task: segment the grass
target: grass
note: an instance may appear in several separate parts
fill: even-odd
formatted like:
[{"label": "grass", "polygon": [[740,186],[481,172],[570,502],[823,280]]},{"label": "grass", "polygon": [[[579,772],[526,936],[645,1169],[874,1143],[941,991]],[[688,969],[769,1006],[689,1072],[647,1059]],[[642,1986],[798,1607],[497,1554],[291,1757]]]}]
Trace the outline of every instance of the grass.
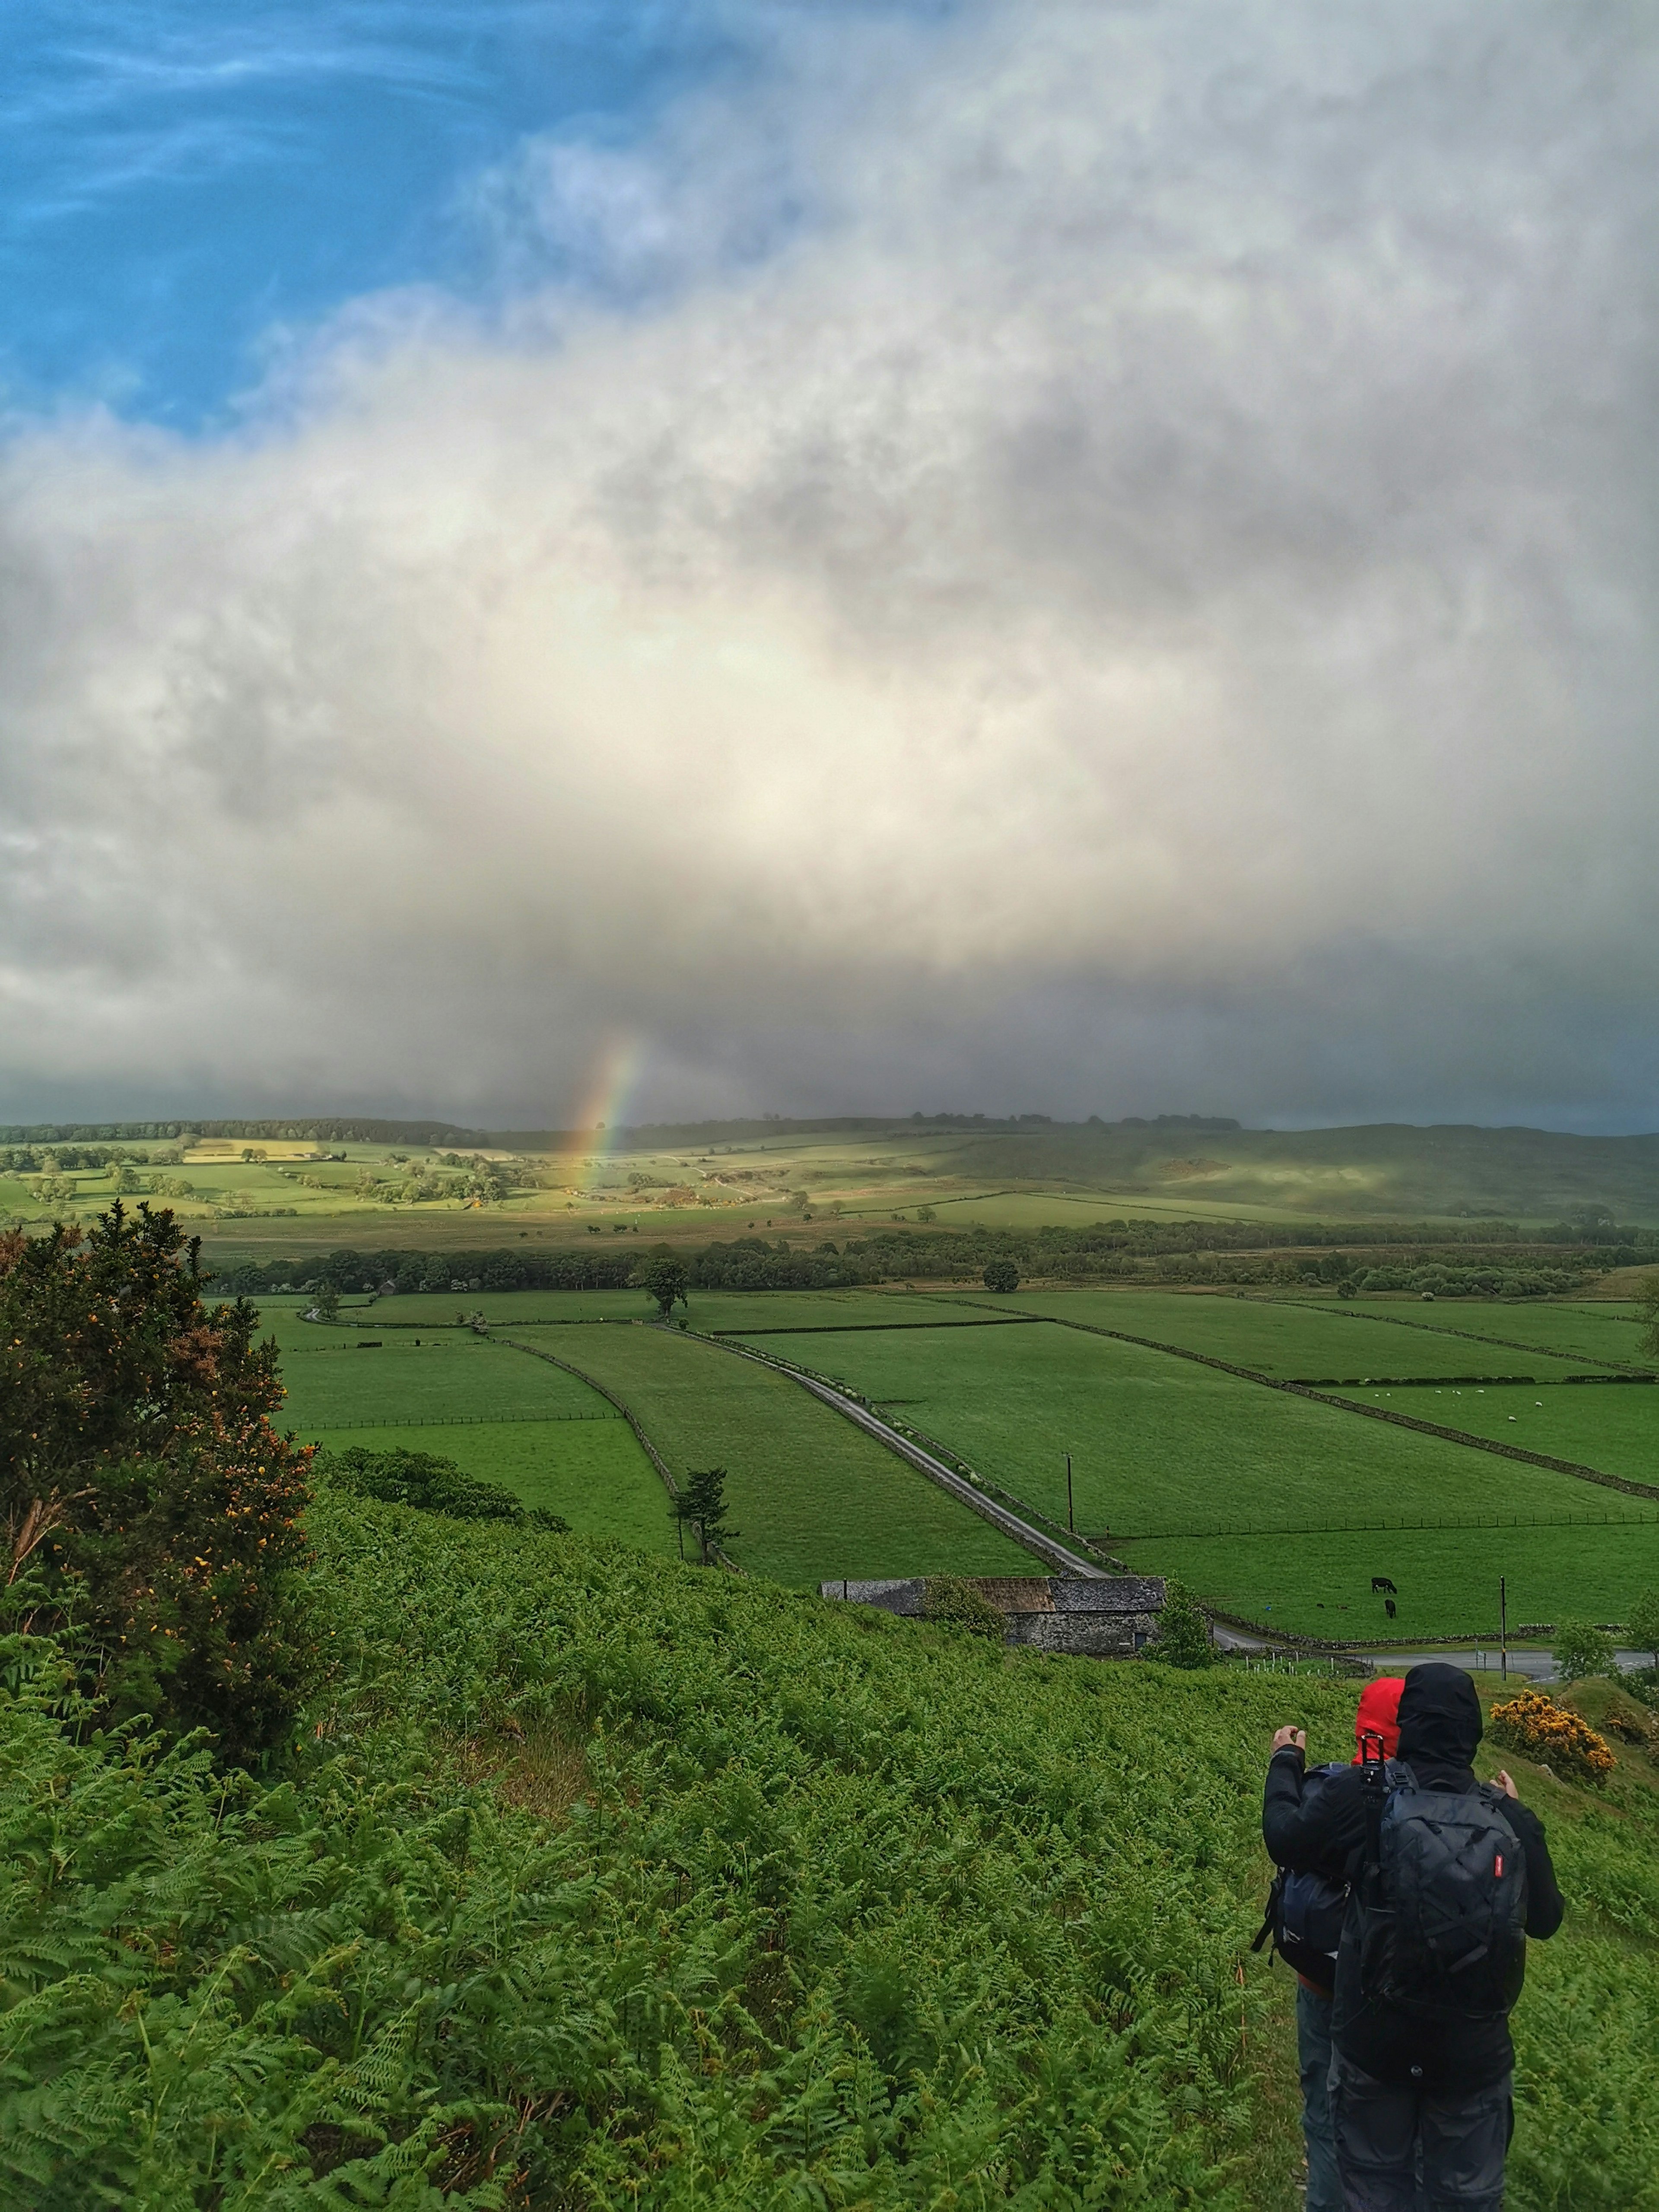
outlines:
[{"label": "grass", "polygon": [[727,1496],[732,1523],[741,1533],[731,1547],[735,1560],[750,1571],[795,1586],[814,1587],[821,1579],[939,1573],[993,1574],[1036,1571],[1032,1557],[839,1415],[786,1378],[692,1336],[645,1328],[592,1329],[574,1343],[561,1334],[549,1346],[624,1398],[675,1473],[719,1463],[728,1468]]},{"label": "grass", "polygon": [[886,1412],[953,1447],[981,1472],[1062,1521],[1066,1510],[1065,1454],[1071,1452],[1077,1525],[1085,1534],[1111,1533],[1113,1547],[1144,1571],[1180,1572],[1208,1598],[1267,1626],[1361,1637],[1387,1626],[1370,1578],[1407,1561],[1400,1633],[1460,1635],[1485,1617],[1487,1583],[1495,1632],[1497,1577],[1512,1557],[1534,1619],[1587,1611],[1608,1619],[1658,1574],[1659,1534],[1601,1527],[1486,1532],[1172,1541],[1173,1531],[1316,1527],[1354,1520],[1432,1521],[1643,1513],[1639,1504],[1577,1480],[1269,1390],[1155,1352],[1052,1326],[1001,1330],[893,1332],[763,1339],[768,1350],[848,1382]]},{"label": "grass", "polygon": [[390,1296],[376,1301],[371,1317],[392,1327],[453,1325],[458,1317],[481,1314],[487,1322],[545,1325],[638,1319],[653,1310],[643,1293],[636,1290],[495,1291],[483,1290]]},{"label": "grass", "polygon": [[289,1394],[283,1411],[286,1422],[305,1436],[348,1425],[510,1419],[515,1418],[614,1417],[599,1395],[555,1367],[529,1359],[468,1332],[449,1332],[421,1340],[389,1338],[378,1351],[356,1344],[337,1348],[297,1347],[285,1355],[283,1370]]},{"label": "grass", "polygon": [[[1633,1601],[1659,1580],[1659,1512],[1614,1497],[1603,1507],[1587,1502],[1582,1511],[1612,1516],[1611,1524],[1459,1530],[1386,1529],[1359,1534],[1176,1540],[1120,1546],[1137,1571],[1179,1575],[1218,1607],[1267,1632],[1373,1644],[1405,1638],[1472,1638],[1496,1645],[1499,1626],[1499,1577],[1507,1577],[1510,1626],[1585,1616],[1610,1620],[1626,1618]],[[1397,1618],[1388,1619],[1382,1596],[1370,1590],[1374,1575],[1386,1575],[1398,1585]],[[1394,1510],[1384,1496],[1378,1513]]]},{"label": "grass", "polygon": [[558,1512],[582,1536],[617,1540],[661,1557],[673,1556],[678,1549],[665,1486],[625,1421],[511,1422],[443,1429],[398,1425],[325,1435],[323,1442],[384,1450],[401,1446],[450,1458],[471,1475],[511,1490],[526,1505]]},{"label": "grass", "polygon": [[1453,1335],[1481,1335],[1577,1354],[1590,1360],[1638,1366],[1659,1364],[1642,1346],[1642,1330],[1635,1306],[1626,1304],[1551,1304],[1480,1303],[1447,1300],[1436,1302],[1431,1320],[1423,1305],[1405,1308],[1392,1317],[1395,1326],[1406,1325],[1422,1334],[1447,1332]]},{"label": "grass", "polygon": [[1591,1385],[1443,1391],[1417,1389],[1395,1393],[1389,1402],[1395,1409],[1544,1454],[1583,1463],[1626,1478],[1659,1486],[1659,1386]]},{"label": "grass", "polygon": [[1413,1326],[1410,1332],[1344,1304],[1310,1306],[1242,1297],[1233,1294],[1079,1291],[1051,1292],[1034,1291],[981,1302],[999,1310],[1041,1313],[1067,1321],[1119,1330],[1176,1345],[1284,1379],[1530,1372],[1540,1380],[1583,1371],[1577,1363],[1550,1357],[1543,1347],[1521,1355]]}]

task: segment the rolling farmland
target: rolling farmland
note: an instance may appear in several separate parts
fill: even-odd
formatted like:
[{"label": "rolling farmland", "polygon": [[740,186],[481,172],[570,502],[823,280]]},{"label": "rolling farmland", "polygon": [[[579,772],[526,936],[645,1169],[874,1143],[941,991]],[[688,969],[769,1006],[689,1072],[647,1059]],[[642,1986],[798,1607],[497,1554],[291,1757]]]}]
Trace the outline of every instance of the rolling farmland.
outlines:
[{"label": "rolling farmland", "polygon": [[677,1332],[620,1327],[585,1331],[574,1346],[562,1334],[550,1349],[575,1363],[629,1404],[675,1474],[716,1463],[726,1466],[731,1517],[741,1534],[730,1548],[740,1565],[784,1583],[811,1587],[824,1577],[947,1572],[991,1574],[1039,1571],[1030,1555],[787,1378]]},{"label": "rolling farmland", "polygon": [[[1571,1380],[1642,1365],[1631,1310],[1500,1304],[1425,1312],[1163,1291],[917,1291],[693,1293],[690,1333],[629,1326],[647,1303],[638,1291],[388,1297],[331,1328],[282,1318],[290,1425],[327,1440],[416,1442],[565,1515],[576,1527],[663,1549],[669,1528],[660,1480],[604,1397],[514,1342],[573,1364],[630,1408],[672,1471],[726,1465],[735,1559],[750,1571],[799,1586],[840,1575],[1034,1571],[1033,1558],[798,1386],[698,1339],[716,1330],[839,1383],[1050,1522],[1066,1521],[1066,1454],[1071,1454],[1075,1525],[1140,1571],[1178,1572],[1215,1605],[1264,1629],[1349,1639],[1495,1632],[1497,1577],[1509,1577],[1511,1621],[1620,1617],[1659,1573],[1659,1498],[1631,1495],[1480,1447],[1533,1453],[1659,1490],[1659,1387]],[[1327,1387],[1318,1400],[1200,1364],[1218,1359],[1278,1382],[1318,1377]],[[457,1310],[485,1314],[507,1343],[453,1327]],[[1436,1436],[1364,1416],[1362,1406],[1456,1432]],[[1399,1585],[1393,1622],[1370,1583],[1380,1573]],[[1521,1386],[1455,1378],[1528,1374]]]}]

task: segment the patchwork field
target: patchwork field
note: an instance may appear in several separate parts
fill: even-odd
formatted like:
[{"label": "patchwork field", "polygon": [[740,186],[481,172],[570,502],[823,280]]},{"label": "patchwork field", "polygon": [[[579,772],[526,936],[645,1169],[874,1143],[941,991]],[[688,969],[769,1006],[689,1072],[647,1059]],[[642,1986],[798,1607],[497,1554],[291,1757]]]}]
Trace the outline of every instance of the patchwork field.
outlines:
[{"label": "patchwork field", "polygon": [[[699,1338],[717,1329],[846,1385],[1049,1519],[1065,1522],[1068,1452],[1076,1527],[1146,1571],[1179,1572],[1218,1607],[1267,1628],[1355,1638],[1496,1633],[1498,1577],[1508,1577],[1511,1624],[1583,1615],[1616,1621],[1659,1576],[1659,1504],[1478,1449],[1481,1438],[1659,1487],[1659,1389],[1568,1380],[1638,1360],[1631,1310],[1498,1304],[1395,1319],[1342,1305],[1165,1291],[921,1292],[897,1290],[693,1295],[689,1333],[622,1325],[649,1309],[641,1293],[507,1293],[384,1298],[326,1328],[266,1308],[283,1352],[288,1426],[328,1442],[418,1441],[566,1516],[576,1527],[663,1549],[670,1540],[662,1484],[606,1400],[555,1365],[453,1325],[457,1312],[483,1311],[501,1336],[574,1364],[629,1406],[672,1469],[726,1465],[736,1558],[749,1571],[797,1586],[841,1575],[1032,1571],[1030,1557],[798,1386]],[[1469,1443],[1415,1433],[1097,1332],[1106,1328],[1227,1360],[1270,1377],[1349,1376],[1348,1398],[1459,1431]],[[1518,1372],[1535,1377],[1525,1386],[1456,1382],[1451,1376]],[[1370,1583],[1378,1575],[1398,1585],[1393,1622]],[[1449,1378],[1408,1388],[1405,1375]]]},{"label": "patchwork field", "polygon": [[557,1357],[567,1358],[624,1399],[677,1475],[692,1468],[725,1465],[732,1521],[741,1534],[730,1548],[741,1565],[780,1581],[809,1588],[825,1577],[940,1573],[993,1574],[1036,1571],[1030,1555],[830,1408],[784,1377],[691,1336],[651,1328],[608,1328],[584,1331],[574,1344],[563,1332],[542,1332]]}]

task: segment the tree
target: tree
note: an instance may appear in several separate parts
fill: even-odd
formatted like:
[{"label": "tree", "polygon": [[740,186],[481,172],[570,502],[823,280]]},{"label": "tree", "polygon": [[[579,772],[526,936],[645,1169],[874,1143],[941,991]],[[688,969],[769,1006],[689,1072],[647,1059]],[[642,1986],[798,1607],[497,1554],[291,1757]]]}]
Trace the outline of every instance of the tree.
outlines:
[{"label": "tree", "polygon": [[89,1233],[60,1225],[45,1237],[0,1236],[0,1510],[5,1516],[10,1580],[27,1576],[41,1594],[35,1617],[74,1638],[82,1687],[113,1722],[144,1712],[174,1730],[210,1729],[224,1759],[244,1763],[280,1742],[293,1721],[306,1669],[295,1570],[307,1556],[301,1526],[310,1453],[280,1438],[268,1419],[283,1398],[273,1345],[254,1345],[258,1313],[242,1300],[210,1311],[202,1300],[198,1239],[187,1244],[171,1212],[127,1214],[118,1200]]},{"label": "tree", "polygon": [[647,1265],[640,1279],[640,1285],[656,1303],[659,1319],[665,1321],[670,1317],[676,1304],[687,1304],[688,1278],[684,1263],[672,1255],[663,1255],[655,1258]]},{"label": "tree", "polygon": [[325,1322],[332,1322],[337,1320],[339,1310],[339,1294],[337,1287],[330,1281],[325,1280],[318,1285],[313,1294],[313,1302],[310,1310],[311,1316]]},{"label": "tree", "polygon": [[1641,1309],[1644,1328],[1642,1348],[1650,1356],[1659,1357],[1659,1270],[1651,1270],[1644,1276],[1637,1291],[1638,1303]]},{"label": "tree", "polygon": [[984,1597],[974,1583],[958,1577],[928,1577],[924,1582],[923,1613],[926,1620],[940,1622],[1000,1644],[1006,1640],[1007,1623],[1004,1614]]},{"label": "tree", "polygon": [[1200,1669],[1217,1663],[1218,1656],[1212,1641],[1209,1622],[1184,1584],[1173,1577],[1166,1582],[1164,1604],[1156,1638],[1144,1648],[1144,1656],[1185,1669]]},{"label": "tree", "polygon": [[702,1564],[708,1564],[711,1553],[735,1539],[741,1532],[726,1523],[725,1484],[727,1472],[723,1466],[690,1471],[671,1504],[671,1517],[694,1529],[699,1545]]},{"label": "tree", "polygon": [[1632,1645],[1638,1650],[1648,1650],[1656,1672],[1659,1675],[1659,1590],[1650,1589],[1641,1595],[1632,1611],[1628,1629]]},{"label": "tree", "polygon": [[1013,1260],[1000,1257],[992,1259],[984,1268],[982,1279],[986,1288],[992,1292],[1001,1294],[1012,1293],[1018,1288],[1019,1279],[1018,1269]]},{"label": "tree", "polygon": [[1606,1675],[1616,1679],[1618,1672],[1612,1638],[1604,1632],[1589,1622],[1566,1621],[1558,1626],[1553,1643],[1557,1674],[1564,1683],[1571,1683],[1588,1677]]}]

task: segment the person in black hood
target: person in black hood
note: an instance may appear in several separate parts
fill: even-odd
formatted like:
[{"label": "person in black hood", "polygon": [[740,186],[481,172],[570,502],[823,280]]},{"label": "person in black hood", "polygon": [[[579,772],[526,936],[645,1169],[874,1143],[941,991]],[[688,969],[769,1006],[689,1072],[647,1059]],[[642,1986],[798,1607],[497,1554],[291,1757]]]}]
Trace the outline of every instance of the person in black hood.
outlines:
[{"label": "person in black hood", "polygon": [[[1338,1956],[1332,2035],[1334,2050],[1330,2083],[1339,2165],[1348,2203],[1366,2212],[1413,2212],[1422,2204],[1495,2211],[1502,2204],[1504,2157],[1513,2124],[1510,2079],[1514,2054],[1506,2018],[1430,2020],[1384,2003],[1361,1990],[1356,1913],[1352,1906]],[[1276,1734],[1264,1792],[1263,1840],[1276,1865],[1354,1881],[1367,1839],[1364,1784],[1358,1767],[1339,1775],[1304,1802],[1305,1735],[1292,1727]],[[1469,1676],[1455,1667],[1432,1662],[1409,1670],[1399,1705],[1399,1758],[1417,1789],[1463,1796],[1479,1790],[1471,1764],[1484,1730],[1479,1700]],[[1519,1800],[1510,1777],[1498,1773],[1504,1816],[1523,1850],[1527,1874],[1526,1936],[1547,1939],[1559,1927],[1565,1909],[1540,1822]]]}]

